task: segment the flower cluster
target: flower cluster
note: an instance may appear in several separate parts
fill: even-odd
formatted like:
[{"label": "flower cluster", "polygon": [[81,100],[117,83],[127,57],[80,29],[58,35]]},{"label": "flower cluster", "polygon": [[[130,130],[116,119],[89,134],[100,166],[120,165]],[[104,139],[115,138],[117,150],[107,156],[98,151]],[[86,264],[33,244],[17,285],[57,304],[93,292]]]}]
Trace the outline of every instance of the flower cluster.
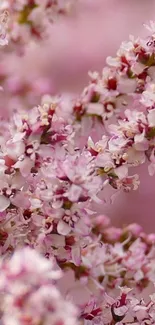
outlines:
[{"label": "flower cluster", "polygon": [[12,42],[18,44],[23,45],[27,43],[33,39],[39,40],[43,39],[48,36],[48,31],[51,25],[60,16],[66,15],[70,13],[73,5],[73,0],[42,0],[44,1],[38,0],[22,0],[24,1],[17,0],[13,1],[11,0],[3,1],[2,8],[4,11],[4,8],[8,10],[10,14],[10,21],[9,28],[10,32],[9,35]]},{"label": "flower cluster", "polygon": [[[118,189],[123,187],[125,191],[129,191],[131,188],[136,190],[139,184],[138,175],[128,176],[128,168],[138,166],[149,160],[149,174],[152,175],[154,174],[154,149],[155,125],[154,118],[155,110],[152,106],[147,109],[145,113],[133,110],[134,111],[129,110],[129,109],[125,111],[125,118],[121,119],[118,119],[118,124],[113,125],[109,125],[109,130],[110,136],[103,136],[101,140],[95,144],[93,142],[89,137],[88,143],[88,147],[93,156],[95,156],[95,162],[101,174],[105,174],[108,176],[109,182],[114,188]],[[142,101],[144,101],[147,95],[151,97],[153,93],[147,89],[143,94]]]},{"label": "flower cluster", "polygon": [[[23,81],[19,74],[12,75],[5,61],[13,53],[19,58],[24,56],[28,46],[48,39],[50,27],[56,17],[69,13],[72,1],[27,0],[19,1],[5,0],[0,6],[0,42],[2,56],[0,78],[2,87],[1,92],[8,95],[10,101],[6,109],[12,107],[11,115],[6,118],[0,118],[0,253],[1,257],[0,268],[1,273],[0,284],[0,320],[3,325],[75,325],[116,324],[153,325],[155,321],[155,299],[153,294],[147,303],[137,295],[148,285],[155,282],[155,234],[146,234],[139,225],[133,224],[119,228],[113,227],[108,218],[94,211],[94,204],[103,204],[106,186],[111,186],[117,191],[122,189],[126,192],[137,189],[140,183],[139,176],[130,174],[131,169],[147,162],[149,174],[154,176],[155,168],[155,29],[153,22],[147,27],[152,35],[145,40],[130,38],[129,42],[123,43],[115,58],[107,58],[107,67],[104,68],[101,76],[97,73],[90,73],[90,83],[78,98],[70,95],[51,96],[50,82],[43,80],[36,88],[35,79]],[[67,284],[67,302],[58,290],[60,273],[63,281],[68,274],[73,276]],[[77,301],[76,293],[83,288],[86,294],[85,303]],[[101,135],[94,136],[94,127],[100,127]],[[68,297],[74,300],[77,309],[68,301]],[[30,107],[39,98],[38,105]],[[120,286],[120,296],[115,292]]]},{"label": "flower cluster", "polygon": [[148,87],[149,83],[154,82],[155,46],[153,30],[152,24],[151,26],[146,26],[152,34],[146,39],[135,39],[131,36],[129,42],[123,42],[115,58],[109,57],[107,59],[107,66],[103,69],[101,77],[98,72],[90,73],[90,83],[84,90],[81,96],[75,105],[73,109],[77,119],[78,120],[85,116],[96,116],[103,122],[112,117],[114,113],[118,115],[121,109],[121,108],[133,106],[135,108],[142,109],[142,104],[145,102],[141,99],[146,95],[146,90]]},{"label": "flower cluster", "polygon": [[[44,105],[32,109],[27,115],[15,114],[13,120],[9,122],[10,131],[3,138],[1,145],[1,173],[0,200],[1,204],[0,209],[1,213],[5,211],[10,212],[13,208],[17,208],[24,214],[25,210],[29,209],[32,214],[42,215],[40,222],[47,218],[47,223],[51,232],[54,224],[59,233],[66,234],[70,232],[70,227],[77,231],[78,225],[87,214],[85,209],[90,201],[98,201],[97,194],[103,187],[103,182],[101,176],[97,175],[94,160],[89,151],[82,149],[74,148],[74,142],[75,132],[71,125],[67,125],[64,119],[58,116],[51,105]],[[49,220],[48,214],[53,215]],[[83,227],[80,223],[79,228]]]},{"label": "flower cluster", "polygon": [[125,287],[124,288],[120,287],[120,295],[114,298],[106,294],[103,297],[102,303],[100,304],[100,308],[94,301],[88,306],[86,306],[86,312],[82,315],[85,319],[84,324],[107,324],[105,325],[112,324],[122,325],[125,324],[131,324],[135,325],[144,324],[154,324],[155,314],[155,300],[154,294],[150,295],[149,302],[146,303],[143,299],[139,299],[133,295],[129,288]]},{"label": "flower cluster", "polygon": [[[65,272],[71,269],[74,273],[76,282],[80,284],[85,284],[85,288],[93,295],[97,293],[101,299],[103,292],[111,292],[119,286],[126,286],[131,288],[140,293],[150,283],[154,283],[155,278],[154,275],[155,249],[154,245],[155,241],[155,237],[154,234],[145,234],[140,226],[136,224],[132,224],[123,228],[117,228],[109,225],[109,220],[104,216],[98,216],[95,220],[91,234],[82,239],[77,239],[77,236],[66,236],[66,244],[63,250],[64,255],[60,256],[60,247],[57,247],[59,254],[57,254],[57,262]],[[55,237],[55,247],[59,239]]]}]

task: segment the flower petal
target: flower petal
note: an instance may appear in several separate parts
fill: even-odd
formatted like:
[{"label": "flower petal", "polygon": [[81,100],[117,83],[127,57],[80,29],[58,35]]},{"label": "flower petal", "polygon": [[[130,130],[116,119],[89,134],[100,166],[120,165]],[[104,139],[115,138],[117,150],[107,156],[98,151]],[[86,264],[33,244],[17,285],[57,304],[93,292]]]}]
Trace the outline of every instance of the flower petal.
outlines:
[{"label": "flower petal", "polygon": [[64,235],[64,236],[69,234],[71,230],[69,225],[61,220],[58,222],[57,229],[58,233],[62,235]]},{"label": "flower petal", "polygon": [[10,200],[3,195],[1,195],[0,198],[0,212],[2,212],[6,210],[9,206],[10,204]]}]

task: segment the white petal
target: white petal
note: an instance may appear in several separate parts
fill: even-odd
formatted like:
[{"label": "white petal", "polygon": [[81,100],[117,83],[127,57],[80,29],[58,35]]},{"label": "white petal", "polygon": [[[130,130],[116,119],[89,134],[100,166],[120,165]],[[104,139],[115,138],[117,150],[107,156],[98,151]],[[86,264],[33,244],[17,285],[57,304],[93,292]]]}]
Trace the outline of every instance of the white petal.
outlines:
[{"label": "white petal", "polygon": [[69,234],[71,230],[69,225],[61,220],[60,220],[57,226],[57,230],[59,234],[64,235],[64,236]]},{"label": "white petal", "polygon": [[72,257],[74,264],[78,266],[79,265],[81,264],[81,251],[79,246],[74,247],[72,248],[72,252],[70,253],[72,253]]},{"label": "white petal", "polygon": [[118,85],[118,91],[121,93],[125,93],[123,94],[129,93],[133,93],[135,91],[136,87],[136,81],[133,79],[121,78]]},{"label": "white petal", "polygon": [[21,173],[23,177],[27,177],[29,174],[31,170],[31,169],[34,165],[33,161],[30,158],[26,157],[25,158],[23,161],[17,161],[17,163],[15,163],[14,167],[17,168],[19,168]]},{"label": "white petal", "polygon": [[74,184],[72,184],[69,191],[68,196],[70,201],[73,202],[77,202],[82,192],[82,188],[81,187]]},{"label": "white petal", "polygon": [[153,176],[155,172],[155,164],[151,163],[148,167],[148,171],[150,176]]},{"label": "white petal", "polygon": [[0,212],[6,211],[4,210],[9,207],[10,203],[10,200],[4,196],[2,194],[0,197]]},{"label": "white petal", "polygon": [[27,209],[30,207],[30,202],[28,198],[25,194],[26,193],[21,192],[19,193],[17,193],[14,198],[11,199],[11,201],[15,206],[20,208]]},{"label": "white petal", "polygon": [[151,110],[150,110],[148,114],[148,118],[149,126],[151,127],[155,127],[155,109]]},{"label": "white petal", "polygon": [[119,177],[117,178],[122,179],[128,176],[128,167],[126,166],[121,166],[115,169],[115,174]]},{"label": "white petal", "polygon": [[89,114],[102,115],[103,113],[103,105],[99,103],[90,103],[87,107],[87,113]]}]

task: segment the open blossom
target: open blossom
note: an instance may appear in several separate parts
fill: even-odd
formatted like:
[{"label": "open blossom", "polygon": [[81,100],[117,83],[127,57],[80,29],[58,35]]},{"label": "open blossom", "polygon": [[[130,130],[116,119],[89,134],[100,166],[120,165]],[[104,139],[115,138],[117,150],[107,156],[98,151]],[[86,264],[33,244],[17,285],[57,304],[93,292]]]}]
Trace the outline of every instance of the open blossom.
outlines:
[{"label": "open blossom", "polygon": [[18,174],[13,176],[6,175],[2,175],[1,173],[1,177],[0,196],[0,210],[1,212],[5,210],[9,207],[11,203],[13,204],[21,207],[23,201],[23,207],[27,207],[29,206],[29,202],[25,195],[21,192],[21,190],[24,185],[24,178],[23,178],[19,175]]}]

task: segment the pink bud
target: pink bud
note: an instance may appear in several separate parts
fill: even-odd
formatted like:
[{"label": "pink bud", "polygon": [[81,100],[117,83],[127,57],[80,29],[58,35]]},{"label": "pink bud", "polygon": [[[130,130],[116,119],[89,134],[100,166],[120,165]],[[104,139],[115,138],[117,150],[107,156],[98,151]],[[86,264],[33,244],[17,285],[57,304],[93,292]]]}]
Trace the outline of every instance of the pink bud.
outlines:
[{"label": "pink bud", "polygon": [[96,217],[95,220],[95,224],[98,226],[108,227],[110,225],[110,221],[109,217],[108,217],[104,215],[100,215]]},{"label": "pink bud", "polygon": [[154,244],[155,242],[155,234],[151,233],[153,234],[149,234],[147,237],[148,242],[152,244]]},{"label": "pink bud", "polygon": [[121,228],[111,227],[107,229],[106,228],[105,235],[107,240],[112,241],[119,241],[122,234],[122,230]]},{"label": "pink bud", "polygon": [[37,80],[33,83],[33,85],[32,86],[34,91],[38,93],[39,94],[44,95],[45,93],[49,94],[47,93],[51,93],[53,87],[51,83],[50,81],[49,83],[49,80],[45,78],[41,78]]},{"label": "pink bud", "polygon": [[128,225],[125,230],[129,231],[129,233],[130,231],[132,235],[137,237],[138,236],[139,236],[142,231],[142,227],[138,224],[134,223],[129,225]]}]

